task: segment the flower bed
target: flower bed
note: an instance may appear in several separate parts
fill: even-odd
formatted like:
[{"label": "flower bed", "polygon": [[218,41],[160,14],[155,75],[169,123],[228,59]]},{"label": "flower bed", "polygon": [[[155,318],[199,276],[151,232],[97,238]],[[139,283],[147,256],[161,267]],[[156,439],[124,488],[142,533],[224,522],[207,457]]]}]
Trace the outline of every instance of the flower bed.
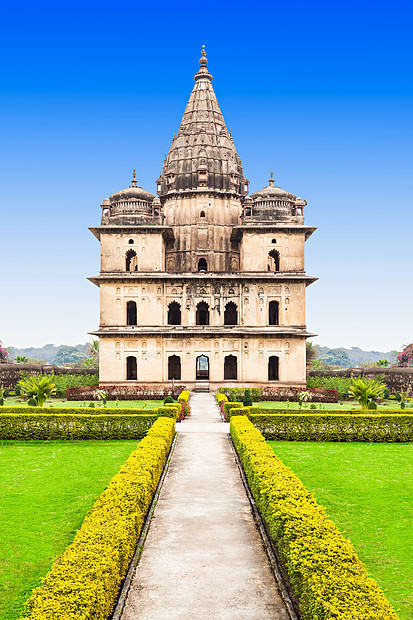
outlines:
[{"label": "flower bed", "polygon": [[[251,394],[253,402],[266,401],[298,401],[298,395],[305,391],[310,394],[310,402],[321,402],[325,403],[332,402],[338,402],[339,396],[338,391],[333,389],[297,387],[283,387],[256,387],[251,388]],[[244,396],[245,388],[219,387],[218,392],[224,394],[232,401],[244,401]]]},{"label": "flower bed", "polygon": [[[155,384],[148,384],[146,385],[105,385],[100,387],[108,394],[108,400],[162,400],[171,395],[171,388],[167,386],[166,387]],[[66,389],[66,398],[69,400],[91,401],[96,399],[94,394],[97,387],[74,387]],[[185,389],[185,385],[175,385],[175,388],[181,392]]]},{"label": "flower bed", "polygon": [[26,605],[26,612],[22,620],[43,620],[61,618],[68,620],[91,619],[106,620],[113,611],[120,587],[131,562],[147,512],[159,481],[174,434],[174,420],[161,418],[154,425],[111,482],[108,487],[98,498],[87,515],[73,542],[55,562],[40,587],[34,590]]},{"label": "flower bed", "polygon": [[267,525],[271,537],[277,547],[288,573],[293,590],[298,597],[304,620],[329,620],[333,618],[365,620],[397,620],[397,615],[386,599],[383,592],[374,580],[370,578],[349,541],[344,538],[332,521],[325,516],[324,510],[302,484],[299,478],[277,458],[261,434],[245,416],[234,416],[231,420],[231,434],[257,505]]}]

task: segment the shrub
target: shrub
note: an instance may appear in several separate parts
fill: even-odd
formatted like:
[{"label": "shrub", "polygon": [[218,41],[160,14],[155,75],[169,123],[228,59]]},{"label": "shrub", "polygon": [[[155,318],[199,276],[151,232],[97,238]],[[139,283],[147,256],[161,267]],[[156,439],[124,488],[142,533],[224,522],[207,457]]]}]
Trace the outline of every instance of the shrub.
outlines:
[{"label": "shrub", "polygon": [[174,398],[171,396],[167,396],[164,401],[164,405],[169,404],[171,404],[175,402]]},{"label": "shrub", "polygon": [[368,409],[369,402],[374,402],[383,397],[384,391],[386,387],[384,383],[372,379],[368,381],[359,378],[357,379],[353,379],[349,389],[349,394],[354,397],[354,399],[358,401],[362,409]]},{"label": "shrub", "polygon": [[3,406],[4,404],[4,399],[1,395],[0,400],[0,406]]},{"label": "shrub", "polygon": [[16,396],[20,396],[21,392],[21,386],[18,384],[17,384],[14,389],[14,391],[16,395]]},{"label": "shrub", "polygon": [[95,405],[94,401],[90,401],[92,402],[89,402],[88,407],[90,408],[94,408],[95,406]]},{"label": "shrub", "polygon": [[244,392],[243,402],[244,406],[252,406],[253,402],[250,388],[246,388]]},{"label": "shrub", "polygon": [[10,390],[6,387],[5,389],[4,387],[3,393],[3,397],[5,398],[9,397],[10,393]]},{"label": "shrub", "polygon": [[378,619],[397,620],[397,615],[374,580],[370,578],[349,541],[345,540],[332,521],[325,516],[324,510],[302,484],[299,478],[279,460],[258,431],[245,416],[231,418],[231,434],[257,505],[267,525],[270,535],[277,547],[287,570],[294,592],[298,596],[304,620],[327,620],[333,618],[368,620]]},{"label": "shrub", "polygon": [[348,398],[348,394],[349,388],[351,384],[351,377],[329,376],[308,376],[307,379],[307,388],[320,389],[337,390],[340,400],[344,400]]},{"label": "shrub", "polygon": [[145,518],[161,475],[174,434],[174,422],[163,418],[156,421],[152,428],[111,481],[107,489],[99,496],[87,515],[73,542],[55,562],[40,587],[35,589],[26,604],[24,620],[44,620],[52,618],[64,618],[68,620],[92,618],[96,620],[106,620],[112,614],[120,588],[134,553]]},{"label": "shrub", "polygon": [[[73,415],[69,414],[4,414],[0,415],[0,440],[75,440],[104,439],[140,439],[145,436],[158,417],[154,414],[148,415],[85,415],[82,409],[82,414]],[[171,417],[175,418],[175,412],[171,412]]]},{"label": "shrub", "polygon": [[[394,414],[360,414],[350,415],[341,413],[331,413],[326,415],[325,412],[310,414],[255,414],[256,409],[245,409],[250,420],[265,437],[266,439],[292,441],[338,441],[399,442],[408,442],[413,440],[413,419],[411,414],[404,413]],[[230,420],[245,412],[241,409],[234,409]]]},{"label": "shrub", "polygon": [[29,398],[27,402],[28,406],[32,407],[36,407],[37,405],[36,399],[34,398]]},{"label": "shrub", "polygon": [[[303,388],[295,387],[274,387],[270,386],[261,388],[250,388],[253,402],[268,401],[297,401],[299,393],[303,391]],[[311,395],[312,402],[337,402],[339,397],[338,391],[334,389],[326,389],[306,388]],[[218,392],[225,394],[231,402],[238,401],[243,401],[244,397],[244,388],[238,388],[220,387]]]},{"label": "shrub", "polygon": [[176,403],[154,409],[136,408],[116,408],[106,409],[95,405],[91,408],[87,407],[43,407],[43,408],[32,406],[33,407],[19,406],[5,406],[2,410],[0,416],[4,414],[28,414],[59,415],[61,416],[70,415],[74,416],[79,415],[91,415],[96,416],[103,415],[108,416],[149,415],[155,415],[158,417],[173,417],[177,416],[180,410],[180,403]]},{"label": "shrub", "polygon": [[377,410],[377,403],[374,401],[370,401],[367,406],[367,409],[370,410]]},{"label": "shrub", "polygon": [[223,406],[225,418],[229,421],[231,416],[231,410],[233,409],[237,409],[243,406],[243,402],[224,402]]},{"label": "shrub", "polygon": [[21,392],[32,400],[34,400],[37,406],[42,407],[46,401],[50,396],[54,395],[56,391],[56,387],[50,377],[45,376],[41,377],[28,377],[19,381],[19,385],[21,386]]},{"label": "shrub", "polygon": [[183,390],[179,395],[177,399],[178,401],[182,402],[188,402],[190,395],[190,394],[189,390]]},{"label": "shrub", "polygon": [[216,394],[216,398],[219,405],[220,404],[224,402],[228,402],[228,399],[226,395],[219,392]]}]

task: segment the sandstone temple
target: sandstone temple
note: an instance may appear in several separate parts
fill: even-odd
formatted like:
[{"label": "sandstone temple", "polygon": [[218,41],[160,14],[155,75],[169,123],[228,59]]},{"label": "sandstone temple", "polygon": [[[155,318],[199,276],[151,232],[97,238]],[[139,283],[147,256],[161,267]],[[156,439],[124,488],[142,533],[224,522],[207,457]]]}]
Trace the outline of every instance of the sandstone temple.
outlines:
[{"label": "sandstone temple", "polygon": [[203,47],[199,70],[178,131],[173,140],[156,185],[157,196],[139,187],[134,172],[131,186],[103,200],[101,225],[90,229],[101,244],[101,272],[90,280],[100,287],[100,326],[93,334],[100,337],[100,384],[128,384],[167,383],[173,379],[182,381],[189,388],[201,383],[212,388],[222,384],[245,385],[275,384],[282,385],[306,385],[306,339],[309,335],[305,322],[305,290],[316,279],[305,275],[304,244],[315,228],[304,225],[305,201],[277,186],[272,173],[268,186],[252,194],[231,134],[227,129],[214,91]]}]

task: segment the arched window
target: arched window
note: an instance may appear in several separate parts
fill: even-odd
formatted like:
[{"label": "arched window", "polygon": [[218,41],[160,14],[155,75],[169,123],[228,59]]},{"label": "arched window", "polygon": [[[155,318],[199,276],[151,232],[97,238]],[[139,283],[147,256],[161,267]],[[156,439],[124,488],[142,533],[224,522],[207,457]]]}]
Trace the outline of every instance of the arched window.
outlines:
[{"label": "arched window", "polygon": [[279,303],[276,301],[271,301],[269,304],[269,325],[279,325]]},{"label": "arched window", "polygon": [[136,380],[137,378],[137,361],[135,356],[128,356],[126,359],[126,371],[127,377],[126,375],[127,380]]},{"label": "arched window", "polygon": [[198,261],[198,272],[206,272],[208,267],[207,262],[205,258],[200,258]]},{"label": "arched window", "polygon": [[276,356],[270,356],[268,362],[268,380],[270,381],[279,380],[279,358]]},{"label": "arched window", "polygon": [[127,325],[137,325],[137,305],[135,301],[128,301],[126,305],[127,315]]},{"label": "arched window", "polygon": [[203,218],[205,218],[206,214],[205,216],[205,211],[201,211],[200,213],[200,217]]},{"label": "arched window", "polygon": [[224,380],[237,380],[237,357],[233,355],[229,355],[224,358]]},{"label": "arched window", "polygon": [[168,357],[168,380],[175,379],[181,380],[181,359],[178,355],[173,355]]},{"label": "arched window", "polygon": [[201,355],[196,358],[196,380],[209,380],[209,360],[208,356]]},{"label": "arched window", "polygon": [[168,309],[168,325],[181,325],[181,308],[180,304],[176,302],[173,302],[169,304]]},{"label": "arched window", "polygon": [[131,249],[126,252],[126,271],[132,272],[138,270],[137,257],[136,252]]},{"label": "arched window", "polygon": [[268,271],[272,271],[275,272],[279,271],[280,267],[280,256],[279,252],[275,250],[271,250],[268,255]]},{"label": "arched window", "polygon": [[224,325],[237,325],[238,321],[237,311],[237,307],[235,303],[233,302],[228,302],[225,307],[224,316]]},{"label": "arched window", "polygon": [[209,325],[209,305],[205,302],[200,302],[197,304],[196,313],[196,325]]},{"label": "arched window", "polygon": [[132,244],[134,244],[134,240],[133,239],[129,239],[128,243],[131,245]]},{"label": "arched window", "polygon": [[275,238],[271,240],[273,241],[270,243],[275,244],[277,243],[277,242]]}]

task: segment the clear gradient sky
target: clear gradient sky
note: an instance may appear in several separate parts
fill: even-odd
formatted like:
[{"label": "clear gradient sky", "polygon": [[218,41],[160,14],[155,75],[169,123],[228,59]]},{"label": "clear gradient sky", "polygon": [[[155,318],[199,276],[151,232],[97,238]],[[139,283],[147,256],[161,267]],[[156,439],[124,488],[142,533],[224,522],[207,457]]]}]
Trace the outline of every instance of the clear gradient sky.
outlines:
[{"label": "clear gradient sky", "polygon": [[41,346],[47,343],[74,344],[91,339],[86,333],[98,326],[98,289],[85,279],[99,271],[99,244],[87,228],[99,223],[102,198],[130,185],[132,169],[136,167],[139,184],[155,194],[155,183],[193,86],[201,45],[205,44],[215,91],[253,192],[265,186],[272,170],[278,185],[307,200],[306,223],[319,227],[307,243],[306,271],[320,279],[307,290],[307,325],[319,344],[381,350],[398,349],[413,339],[412,226],[413,160],[412,6],[409,1],[286,2],[258,3],[224,2],[136,3],[128,2],[40,2],[3,4],[0,44],[0,205],[0,338],[6,346]]}]

